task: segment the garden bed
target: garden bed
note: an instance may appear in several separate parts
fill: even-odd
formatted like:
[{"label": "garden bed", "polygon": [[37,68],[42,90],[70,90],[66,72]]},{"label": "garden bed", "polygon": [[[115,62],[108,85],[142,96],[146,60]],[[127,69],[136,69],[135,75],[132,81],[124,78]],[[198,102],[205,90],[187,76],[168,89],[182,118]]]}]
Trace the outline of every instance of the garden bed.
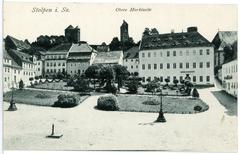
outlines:
[{"label": "garden bed", "polygon": [[[58,92],[50,91],[34,90],[24,89],[22,90],[15,90],[13,93],[13,98],[15,103],[28,104],[32,105],[47,106],[52,106],[57,99],[58,95],[62,94],[66,94],[66,92]],[[76,97],[77,101],[81,101],[79,103],[83,102],[88,96],[81,96],[80,94],[74,93],[74,94]],[[3,100],[9,102],[10,102],[11,98],[12,92],[8,92],[4,94]]]},{"label": "garden bed", "polygon": [[67,86],[67,82],[60,81],[58,82],[53,82],[47,83],[49,82],[43,83],[39,83],[41,84],[34,85],[34,88],[43,89],[58,90],[62,90],[67,91],[73,90],[73,87],[69,86]]},{"label": "garden bed", "polygon": [[[163,112],[166,113],[186,114],[190,114],[199,112],[203,112],[207,110],[208,110],[209,106],[200,99],[196,98],[186,97],[177,97],[165,96],[162,98],[163,102]],[[117,98],[119,102],[119,111],[140,112],[159,112],[160,108],[160,98],[156,96],[138,95],[118,95]],[[195,106],[199,106],[202,108],[201,111],[195,111],[194,108]]]}]

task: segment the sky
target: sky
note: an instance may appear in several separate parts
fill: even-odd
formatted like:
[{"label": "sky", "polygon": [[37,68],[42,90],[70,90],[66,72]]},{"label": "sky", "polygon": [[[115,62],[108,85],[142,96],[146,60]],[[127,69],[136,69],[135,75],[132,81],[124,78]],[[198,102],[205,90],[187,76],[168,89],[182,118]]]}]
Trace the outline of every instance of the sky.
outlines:
[{"label": "sky", "polygon": [[[127,4],[97,4],[75,3],[28,3],[6,2],[4,3],[3,24],[3,37],[10,35],[18,39],[24,40],[27,39],[31,42],[35,41],[38,36],[43,35],[64,35],[64,29],[69,25],[78,26],[81,31],[81,40],[86,41],[90,44],[101,44],[102,42],[111,43],[112,38],[116,36],[120,39],[120,27],[124,19],[129,25],[129,35],[133,38],[135,42],[139,41],[145,28],[157,28],[160,33],[170,33],[171,31],[178,32],[186,31],[187,27],[194,26],[198,27],[199,32],[211,42],[218,30],[223,31],[237,31],[237,5],[209,4],[204,5],[202,4]],[[55,10],[55,8],[61,9],[64,7],[70,10],[67,12],[47,12],[43,13],[39,12],[32,12],[33,8],[42,8]],[[131,8],[139,9],[137,8],[151,9],[151,11],[141,11],[129,12]],[[127,11],[115,11],[120,10],[127,9]]]}]

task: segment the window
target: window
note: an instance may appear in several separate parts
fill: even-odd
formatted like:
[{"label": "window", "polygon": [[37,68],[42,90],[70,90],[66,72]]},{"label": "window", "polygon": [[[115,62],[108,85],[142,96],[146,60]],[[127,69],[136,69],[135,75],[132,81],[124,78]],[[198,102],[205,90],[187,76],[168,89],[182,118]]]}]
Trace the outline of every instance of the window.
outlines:
[{"label": "window", "polygon": [[207,62],[206,65],[208,69],[210,66],[210,62]]},{"label": "window", "polygon": [[173,76],[173,80],[176,80],[176,76]]},{"label": "window", "polygon": [[196,76],[193,76],[193,82],[196,82]]},{"label": "window", "polygon": [[154,52],[154,57],[156,57],[156,52]]},{"label": "window", "polygon": [[145,70],[145,64],[142,64],[142,69]]},{"label": "window", "polygon": [[157,64],[154,64],[154,69],[157,69]]},{"label": "window", "polygon": [[131,59],[131,62],[133,62],[133,59]]},{"label": "window", "polygon": [[148,57],[151,57],[151,53],[149,51],[148,53]]},{"label": "window", "polygon": [[173,51],[173,56],[176,56],[176,51]]},{"label": "window", "polygon": [[65,66],[65,63],[63,63],[62,66]]},{"label": "window", "polygon": [[193,66],[193,68],[196,68],[196,63],[194,61]]},{"label": "window", "polygon": [[167,63],[167,69],[170,69],[170,65],[171,64]]},{"label": "window", "polygon": [[52,66],[52,63],[50,61],[50,66]]},{"label": "window", "polygon": [[145,56],[145,53],[142,53],[142,58],[146,57]]},{"label": "window", "polygon": [[160,52],[160,57],[162,57],[162,52]]},{"label": "window", "polygon": [[151,64],[148,64],[148,68],[150,71],[151,67]]},{"label": "window", "polygon": [[170,76],[166,77],[169,79],[170,82]]},{"label": "window", "polygon": [[179,63],[179,68],[183,68],[183,64],[181,63]]},{"label": "window", "polygon": [[201,48],[199,51],[200,55],[203,55],[203,50]]},{"label": "window", "polygon": [[136,68],[138,68],[138,65],[136,65]]},{"label": "window", "polygon": [[210,76],[206,76],[206,81],[209,82],[210,82]]},{"label": "window", "polygon": [[196,55],[196,50],[193,50],[193,55]]},{"label": "window", "polygon": [[176,63],[173,63],[173,68],[176,69]]},{"label": "window", "polygon": [[163,65],[164,64],[160,63],[160,69],[163,69]]},{"label": "window", "polygon": [[186,63],[186,68],[189,68],[189,63]]},{"label": "window", "polygon": [[8,72],[10,72],[10,69],[8,67]]},{"label": "window", "polygon": [[7,79],[5,76],[5,81],[6,83]]},{"label": "window", "polygon": [[180,56],[184,55],[183,54],[181,50],[180,52]]},{"label": "window", "polygon": [[125,59],[126,62],[129,60]]},{"label": "window", "polygon": [[210,55],[210,50],[208,49],[206,49],[206,54],[209,55]]},{"label": "window", "polygon": [[59,70],[58,68],[58,72],[61,72],[60,68]]},{"label": "window", "polygon": [[167,51],[167,57],[171,56],[170,55],[170,51]]},{"label": "window", "polygon": [[145,82],[145,77],[142,78],[143,82]]},{"label": "window", "polygon": [[20,74],[20,70],[18,70],[18,74]]},{"label": "window", "polygon": [[38,68],[38,71],[40,71],[40,68]]},{"label": "window", "polygon": [[203,76],[200,76],[199,79],[200,82],[203,82]]},{"label": "window", "polygon": [[58,66],[61,66],[61,63],[58,63]]},{"label": "window", "polygon": [[189,50],[186,50],[186,55],[189,56]]},{"label": "window", "polygon": [[54,68],[56,66],[56,62],[54,62]]},{"label": "window", "polygon": [[133,69],[133,65],[131,65],[131,69]]},{"label": "window", "polygon": [[49,63],[47,61],[47,66],[49,66]]},{"label": "window", "polygon": [[203,62],[200,62],[199,67],[202,68],[203,68]]}]

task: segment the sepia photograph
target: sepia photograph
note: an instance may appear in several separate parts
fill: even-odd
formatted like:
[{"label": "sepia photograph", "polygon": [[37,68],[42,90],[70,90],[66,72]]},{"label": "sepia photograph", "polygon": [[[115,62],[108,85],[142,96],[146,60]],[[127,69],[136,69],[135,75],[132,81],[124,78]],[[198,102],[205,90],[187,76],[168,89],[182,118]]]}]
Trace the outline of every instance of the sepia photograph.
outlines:
[{"label": "sepia photograph", "polygon": [[238,152],[238,146],[238,68],[237,64],[238,26],[238,4],[170,4],[150,3],[146,4],[136,3],[86,3],[4,2],[3,7],[2,70],[3,124],[3,150],[68,151],[153,151],[176,152]]}]

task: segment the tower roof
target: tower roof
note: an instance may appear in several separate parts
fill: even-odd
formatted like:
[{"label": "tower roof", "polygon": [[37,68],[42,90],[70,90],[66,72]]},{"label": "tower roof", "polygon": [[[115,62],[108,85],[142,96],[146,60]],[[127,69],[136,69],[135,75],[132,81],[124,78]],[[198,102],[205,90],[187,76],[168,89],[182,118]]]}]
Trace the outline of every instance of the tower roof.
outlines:
[{"label": "tower roof", "polygon": [[75,28],[71,25],[70,25],[65,29],[73,29]]}]

